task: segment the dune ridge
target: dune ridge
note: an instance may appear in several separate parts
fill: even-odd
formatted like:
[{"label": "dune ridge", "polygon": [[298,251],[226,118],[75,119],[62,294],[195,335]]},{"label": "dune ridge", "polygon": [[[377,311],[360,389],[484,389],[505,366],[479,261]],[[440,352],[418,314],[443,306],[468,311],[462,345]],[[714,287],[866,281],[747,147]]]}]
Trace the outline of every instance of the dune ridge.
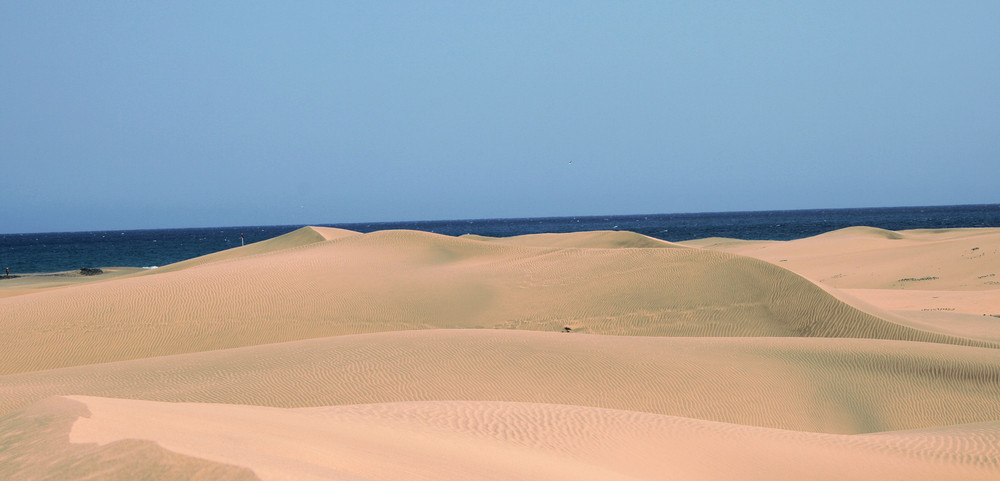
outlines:
[{"label": "dune ridge", "polygon": [[590,479],[1000,479],[1000,355],[1000,284],[991,283],[1000,268],[1000,228],[893,232],[861,226],[789,242],[708,239],[673,244],[626,232],[543,234],[509,238],[449,237],[414,231],[355,232],[310,226],[277,238],[147,271],[52,288],[21,286],[0,301],[0,476],[9,479]]},{"label": "dune ridge", "polygon": [[184,268],[2,299],[8,317],[2,322],[11,339],[0,352],[0,374],[340,335],[397,330],[441,328],[497,328],[557,331],[567,328],[584,333],[627,335],[732,337],[787,336],[877,338],[996,347],[996,342],[922,330],[880,318],[853,308],[797,274],[755,259],[698,249],[596,249],[528,247],[482,242],[411,231],[394,231],[343,236],[329,241],[315,241],[315,235],[297,230],[311,241],[240,256],[232,254],[210,262],[203,260]]},{"label": "dune ridge", "polygon": [[161,266],[154,270],[148,270],[140,273],[146,275],[161,274],[217,262],[246,258],[263,254],[268,254],[283,250],[297,248],[353,235],[360,235],[359,233],[342,229],[307,226],[277,237],[235,248],[225,250],[190,259],[165,266]]},{"label": "dune ridge", "polygon": [[685,246],[627,231],[591,231],[587,232],[530,234],[500,238],[467,234],[459,238],[512,245],[535,247],[592,248],[684,248]]}]

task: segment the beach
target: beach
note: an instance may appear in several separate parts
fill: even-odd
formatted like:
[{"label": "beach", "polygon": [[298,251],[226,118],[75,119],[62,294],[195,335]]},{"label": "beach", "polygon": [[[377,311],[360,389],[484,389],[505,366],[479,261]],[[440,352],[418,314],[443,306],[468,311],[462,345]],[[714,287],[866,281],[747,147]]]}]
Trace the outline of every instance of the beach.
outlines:
[{"label": "beach", "polygon": [[492,237],[393,230],[364,233],[328,227],[305,227],[279,237],[152,269],[103,267],[103,275],[25,276],[0,280],[0,479],[228,479],[251,480],[544,479],[821,480],[864,479],[991,480],[1000,478],[1000,228],[891,231],[857,226],[791,241],[752,241],[724,238],[669,242],[622,230]]}]

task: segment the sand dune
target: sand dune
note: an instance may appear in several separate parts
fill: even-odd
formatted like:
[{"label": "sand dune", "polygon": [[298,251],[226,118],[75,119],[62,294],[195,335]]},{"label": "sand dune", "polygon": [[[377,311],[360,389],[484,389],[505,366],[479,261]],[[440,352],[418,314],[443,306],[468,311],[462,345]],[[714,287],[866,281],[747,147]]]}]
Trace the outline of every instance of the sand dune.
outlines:
[{"label": "sand dune", "polygon": [[146,271],[145,274],[161,274],[206,264],[236,259],[241,259],[309,245],[321,242],[359,234],[355,232],[341,229],[322,227],[303,227],[287,234],[263,241],[214,253]]},{"label": "sand dune", "polygon": [[11,336],[0,351],[0,374],[348,334],[431,328],[491,328],[518,329],[624,335],[738,337],[785,336],[878,338],[993,346],[995,341],[930,332],[874,316],[850,307],[803,277],[756,259],[698,249],[620,249],[528,247],[455,238],[413,231],[394,231],[342,236],[324,242],[300,229],[290,240],[274,239],[272,250],[248,246],[241,251],[195,260],[185,269],[168,267],[159,272],[3,299],[3,330]]},{"label": "sand dune", "polygon": [[[680,244],[755,257],[794,271],[825,286],[835,296],[879,317],[916,328],[966,337],[997,341],[1000,322],[1000,228],[891,231],[867,227],[851,227],[809,238],[786,242],[704,239]],[[866,304],[876,309],[865,309]]]},{"label": "sand dune", "polygon": [[895,232],[855,227],[789,243],[709,239],[674,244],[627,232],[544,234],[510,238],[450,237],[411,231],[358,232],[305,227],[278,238],[152,270],[54,285],[26,282],[0,295],[0,479],[1000,479],[1000,346],[1000,262],[1000,229]]},{"label": "sand dune", "polygon": [[833,287],[843,288],[919,290],[1000,290],[1000,229],[968,229],[889,231],[866,227],[852,227],[808,238],[785,242],[733,242],[720,239],[683,242],[682,245],[690,245],[736,253],[766,260]]},{"label": "sand dune", "polygon": [[[27,442],[44,440],[52,448],[76,451],[75,461],[96,451],[116,449],[137,458],[135,444],[157,452],[160,470],[174,472],[189,469],[194,458],[202,463],[198,468],[235,480],[247,475],[236,466],[244,466],[262,480],[283,479],[315,480],[346,479],[590,479],[599,480],[630,479],[789,479],[840,480],[844,479],[989,480],[1000,474],[1000,424],[994,422],[948,430],[847,436],[766,429],[701,421],[645,413],[537,403],[457,402],[415,402],[302,409],[285,409],[218,404],[165,403],[85,397],[53,398],[35,409],[32,421],[49,429],[22,433]],[[38,467],[23,458],[2,465],[12,473]],[[105,477],[125,478],[113,465],[103,471]],[[75,418],[68,430],[66,421]]]},{"label": "sand dune", "polygon": [[646,412],[749,425],[831,433],[861,433],[982,422],[1000,419],[1000,354],[994,349],[901,341],[788,338],[681,338],[609,336],[498,330],[424,330],[337,337],[0,376],[0,412],[7,413],[47,397],[68,393],[177,402],[230,403],[280,407],[298,407],[412,401],[478,400],[564,404]]}]

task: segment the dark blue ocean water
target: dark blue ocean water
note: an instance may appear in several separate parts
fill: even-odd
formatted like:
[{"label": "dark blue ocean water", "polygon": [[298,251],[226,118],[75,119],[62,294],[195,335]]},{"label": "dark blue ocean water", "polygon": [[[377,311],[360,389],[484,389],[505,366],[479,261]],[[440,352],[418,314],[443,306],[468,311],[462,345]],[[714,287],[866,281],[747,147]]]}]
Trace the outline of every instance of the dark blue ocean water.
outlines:
[{"label": "dark blue ocean water", "polygon": [[[981,205],[774,211],[538,218],[336,224],[325,225],[363,232],[390,229],[412,229],[448,235],[476,234],[499,237],[548,232],[558,233],[597,230],[627,230],[669,241],[678,241],[710,237],[726,237],[746,239],[785,240],[807,237],[850,226],[862,225],[894,230],[926,228],[981,227],[1000,227],[1000,204]],[[288,225],[55,233],[33,234],[0,234],[0,268],[9,267],[11,274],[66,271],[89,267],[127,266],[132,267],[160,266],[241,245],[240,234],[246,235],[246,243],[262,241],[298,229],[301,225]]]}]

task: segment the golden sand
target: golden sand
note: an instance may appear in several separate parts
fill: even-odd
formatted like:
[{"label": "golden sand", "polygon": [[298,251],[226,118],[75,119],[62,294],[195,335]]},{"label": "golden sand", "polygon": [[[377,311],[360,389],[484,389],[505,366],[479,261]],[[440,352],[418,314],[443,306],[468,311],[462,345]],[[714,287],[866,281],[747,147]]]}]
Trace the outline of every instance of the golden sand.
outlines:
[{"label": "golden sand", "polygon": [[29,279],[0,285],[0,479],[706,479],[1000,479],[1000,228],[893,232],[859,226],[787,243],[712,239],[672,244],[625,231],[535,235],[509,238],[449,237],[414,231],[387,231],[364,234],[329,228],[304,228],[277,238],[155,269],[49,282]]}]

